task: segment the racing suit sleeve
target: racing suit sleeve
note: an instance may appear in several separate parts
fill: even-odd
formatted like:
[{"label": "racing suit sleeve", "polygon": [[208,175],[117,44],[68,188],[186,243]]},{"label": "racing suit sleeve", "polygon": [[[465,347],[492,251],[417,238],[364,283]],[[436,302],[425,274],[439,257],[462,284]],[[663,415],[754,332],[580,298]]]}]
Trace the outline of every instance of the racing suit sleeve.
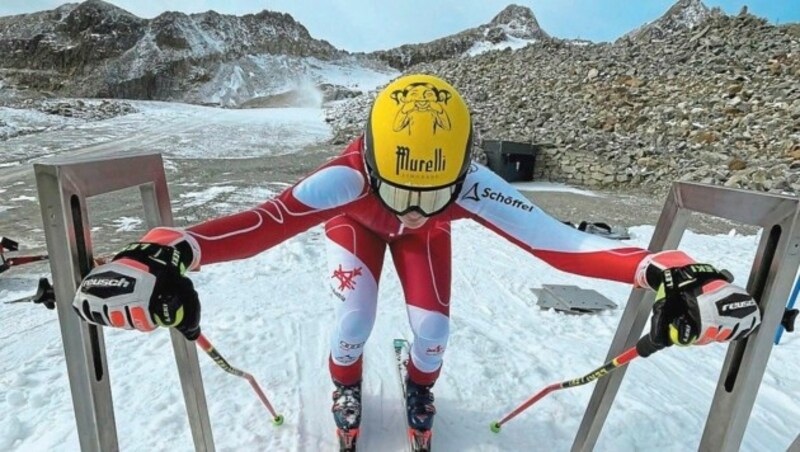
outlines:
[{"label": "racing suit sleeve", "polygon": [[143,239],[173,246],[187,242],[191,247],[193,258],[189,268],[194,270],[202,265],[247,258],[264,251],[341,213],[368,194],[368,186],[365,176],[355,166],[360,160],[351,153],[346,153],[329,162],[277,196],[250,210],[210,220],[190,227],[185,230],[170,228],[157,228],[149,232]]},{"label": "racing suit sleeve", "polygon": [[556,268],[570,273],[639,285],[636,275],[641,272],[640,265],[645,263],[650,251],[636,247],[626,246],[617,241],[580,231],[555,219],[534,204],[501,177],[481,165],[472,164],[454,208],[454,218],[471,218]]}]

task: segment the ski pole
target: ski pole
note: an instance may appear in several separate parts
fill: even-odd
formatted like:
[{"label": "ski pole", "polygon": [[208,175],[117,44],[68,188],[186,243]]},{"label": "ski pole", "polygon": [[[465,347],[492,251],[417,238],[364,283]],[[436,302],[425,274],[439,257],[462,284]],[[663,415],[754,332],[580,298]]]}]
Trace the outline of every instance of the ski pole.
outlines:
[{"label": "ski pole", "polygon": [[502,425],[509,421],[552,392],[563,389],[583,385],[589,383],[605,376],[617,369],[627,364],[637,357],[646,357],[662,348],[655,344],[650,339],[649,335],[645,335],[633,346],[600,367],[581,377],[549,385],[538,392],[500,420],[491,423],[490,428],[492,432],[499,433]]},{"label": "ski pole", "polygon": [[[795,283],[794,287],[791,293],[787,306],[787,311],[791,311],[794,307],[800,293],[800,278],[798,278]],[[782,335],[786,329],[783,321],[777,329],[776,334],[774,340],[774,345],[779,345]],[[798,314],[794,314],[795,317]]]},{"label": "ski pole", "polygon": [[47,255],[21,256],[20,257],[6,258],[0,252],[0,273],[1,273],[11,268],[11,267],[45,260],[49,259]]},{"label": "ski pole", "polygon": [[260,386],[252,375],[236,368],[230,365],[213,346],[203,334],[200,334],[196,341],[199,347],[208,354],[217,365],[227,372],[236,376],[246,379],[250,384],[271,415],[273,425],[278,426],[282,425],[284,421],[284,417],[276,413]]}]

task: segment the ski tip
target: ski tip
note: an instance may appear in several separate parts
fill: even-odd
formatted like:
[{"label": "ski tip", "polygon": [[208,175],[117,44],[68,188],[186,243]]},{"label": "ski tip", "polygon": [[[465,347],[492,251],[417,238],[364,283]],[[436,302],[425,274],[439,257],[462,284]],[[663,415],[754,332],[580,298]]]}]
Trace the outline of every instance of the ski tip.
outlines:
[{"label": "ski tip", "polygon": [[501,426],[499,422],[496,421],[491,423],[490,428],[493,433],[500,433],[501,429]]},{"label": "ski tip", "polygon": [[284,421],[284,419],[283,415],[276,415],[272,420],[272,424],[275,426],[279,426],[283,425]]}]

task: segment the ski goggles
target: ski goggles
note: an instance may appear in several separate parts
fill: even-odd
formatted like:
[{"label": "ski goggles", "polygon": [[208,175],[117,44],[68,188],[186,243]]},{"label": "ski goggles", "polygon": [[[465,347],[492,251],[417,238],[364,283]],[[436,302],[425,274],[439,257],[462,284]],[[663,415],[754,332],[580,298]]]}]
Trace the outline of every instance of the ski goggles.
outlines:
[{"label": "ski goggles", "polygon": [[460,184],[456,184],[441,188],[433,189],[413,190],[401,187],[395,186],[389,183],[381,181],[375,181],[377,195],[382,202],[389,210],[398,215],[404,215],[413,211],[417,212],[424,216],[429,217],[442,211],[455,199],[459,190]]}]

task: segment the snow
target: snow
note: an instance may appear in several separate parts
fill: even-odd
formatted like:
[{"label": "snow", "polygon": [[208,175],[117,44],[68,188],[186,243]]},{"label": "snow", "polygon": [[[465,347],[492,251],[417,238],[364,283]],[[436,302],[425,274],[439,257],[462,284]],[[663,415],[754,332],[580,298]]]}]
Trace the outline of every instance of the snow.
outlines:
[{"label": "snow", "polygon": [[629,37],[632,38],[639,36],[647,30],[654,28],[663,32],[673,32],[678,29],[685,28],[692,29],[701,23],[710,15],[710,11],[701,0],[678,0],[666,13],[656,20],[645,24],[624,35],[623,38]]},{"label": "snow", "polygon": [[[474,223],[458,223],[453,230],[454,256],[452,334],[442,378],[437,386],[438,414],[434,446],[441,451],[496,450],[568,450],[591,391],[589,387],[557,392],[505,427],[501,435],[490,434],[487,425],[544,385],[586,372],[602,361],[630,290],[625,285],[577,277],[551,269]],[[192,276],[203,301],[203,331],[231,363],[254,374],[287,421],[280,429],[271,426],[261,405],[245,383],[223,372],[203,355],[201,363],[215,438],[219,450],[330,450],[334,448],[328,398],[331,389],[325,363],[334,303],[327,291],[321,228],[317,228],[274,249],[246,261],[210,266]],[[725,350],[722,345],[688,349],[671,349],[632,365],[596,450],[691,450],[698,444]],[[51,311],[8,304],[0,312],[4,326],[0,341],[7,355],[0,366],[0,450],[77,450],[64,361],[57,337],[59,328]],[[167,337],[163,330],[151,335],[107,329],[106,342],[121,450],[192,450],[182,402],[177,382]],[[388,258],[380,291],[381,311],[366,350],[364,399],[366,407],[362,443],[366,450],[403,450],[402,421],[390,345],[392,337],[409,336],[399,283]],[[797,405],[800,365],[793,357],[800,350],[800,341],[788,334],[783,344],[774,350],[742,450],[784,450],[800,427],[800,409]],[[572,284],[599,290],[621,305],[620,310],[595,317],[571,317],[537,309],[529,289],[544,284]],[[706,236],[688,233],[683,247],[699,259],[723,263],[743,282],[758,241],[758,236]],[[632,244],[643,246],[649,242],[653,226],[632,227]],[[26,295],[0,291],[0,299]]]},{"label": "snow", "polygon": [[527,20],[519,18],[515,18],[504,24],[500,25],[500,27],[505,33],[514,37],[519,37],[527,35],[529,36],[541,32],[541,29],[536,25],[529,24]]},{"label": "snow", "polygon": [[[234,106],[251,99],[284,93],[288,91],[316,91],[316,84],[333,84],[361,91],[369,91],[387,83],[400,74],[396,70],[385,67],[371,67],[353,57],[349,57],[326,61],[311,57],[300,57],[261,54],[247,56],[219,67],[210,80],[192,91],[188,97],[201,102],[216,103],[225,106]],[[318,99],[312,107],[320,107],[321,95],[317,94]]]},{"label": "snow", "polygon": [[370,91],[385,85],[393,79],[402,74],[392,69],[376,68],[372,68],[361,66],[349,61],[341,62],[328,62],[315,59],[309,59],[310,61],[312,77],[320,83],[328,83],[362,91]]},{"label": "snow", "polygon": [[26,196],[23,195],[12,198],[8,200],[14,202],[21,201],[36,201],[37,199],[36,197],[30,196]]},{"label": "snow", "polygon": [[[332,136],[331,128],[323,121],[323,111],[317,108],[288,108],[231,110],[197,107],[212,113],[215,117],[206,119],[202,131],[197,130],[197,123],[188,125],[185,130],[173,132],[166,143],[169,154],[176,158],[201,158],[211,155],[216,158],[237,159],[268,155],[282,155],[295,152],[299,149],[327,140]],[[194,138],[201,132],[207,138],[199,144]],[[236,135],[237,130],[246,125],[248,133]],[[230,146],[231,140],[235,136],[237,146]],[[174,148],[169,144],[177,144]]]},{"label": "snow", "polygon": [[602,197],[602,195],[591,191],[585,190],[559,183],[545,182],[515,182],[511,184],[519,190],[525,192],[554,192],[571,193],[593,197]]},{"label": "snow", "polygon": [[677,24],[691,29],[695,27],[705,20],[705,18],[710,14],[708,8],[700,1],[691,1],[684,7],[679,9],[676,15],[673,16]]},{"label": "snow", "polygon": [[199,206],[204,205],[212,201],[221,195],[233,192],[237,189],[235,186],[214,186],[200,192],[193,192],[182,194],[181,193],[180,198],[190,200],[182,205],[183,208]]},{"label": "snow", "polygon": [[127,217],[124,216],[114,220],[114,225],[116,232],[123,232],[139,230],[143,224],[143,220],[141,218]]},{"label": "snow", "polygon": [[221,53],[225,52],[226,42],[217,39],[209,34],[213,30],[205,30],[199,26],[197,22],[187,17],[182,17],[174,22],[182,32],[180,35],[186,38],[189,44],[193,54],[206,55],[212,53]]},{"label": "snow", "polygon": [[[492,434],[487,426],[545,385],[584,374],[602,363],[631,290],[627,285],[575,276],[553,269],[474,222],[460,222],[453,225],[453,293],[451,337],[441,379],[435,388],[438,412],[433,446],[439,451],[569,450],[591,393],[592,385],[556,392],[504,427],[501,435]],[[207,266],[191,276],[203,301],[203,331],[230,363],[253,374],[287,423],[280,427],[271,426],[266,412],[246,382],[225,373],[200,352],[200,363],[217,450],[331,450],[335,449],[330,403],[331,384],[327,369],[328,343],[336,303],[329,292],[322,229],[317,227],[249,260]],[[74,146],[142,141],[172,158],[228,158],[298,151],[301,145],[330,136],[319,109],[289,109],[236,111],[143,102],[135,104],[140,113],[58,132]],[[54,312],[24,304],[0,305],[0,451],[79,451],[58,322]],[[598,443],[596,451],[681,451],[697,449],[726,350],[725,345],[685,348],[674,347],[631,365]],[[160,330],[150,334],[104,329],[120,450],[131,451],[192,451],[192,443],[167,331]],[[404,422],[390,341],[396,337],[411,337],[399,280],[388,254],[379,291],[380,312],[366,349],[362,450],[404,451]],[[800,338],[788,333],[780,346],[774,349],[746,431],[742,451],[784,451],[800,431]],[[736,234],[702,235],[688,231],[680,246],[698,259],[728,268],[742,285],[745,281],[761,236]],[[539,309],[530,290],[546,284],[571,284],[599,291],[618,304],[620,309],[595,316],[567,316]],[[257,204],[287,185],[263,180],[231,192],[229,185],[209,186],[199,179],[187,194],[174,200],[179,208],[199,204],[221,213],[240,203]],[[38,274],[0,277],[0,301],[31,295]],[[45,133],[11,139],[21,159],[42,156],[34,147],[58,138]],[[257,150],[247,136],[253,127],[293,144]],[[651,224],[630,228],[630,245],[646,247],[655,229]],[[522,190],[568,191],[591,196],[596,194],[554,184],[518,183]],[[120,230],[142,227],[139,218],[121,217],[111,221]]]},{"label": "snow", "polygon": [[39,132],[45,130],[57,130],[70,125],[82,123],[84,121],[40,112],[35,110],[25,109],[16,109],[4,107],[0,107],[0,142],[17,136]]},{"label": "snow", "polygon": [[515,50],[519,49],[536,42],[536,39],[524,39],[508,36],[507,40],[497,43],[492,43],[488,41],[478,41],[469,49],[463,54],[466,56],[476,56],[487,52],[504,50],[508,48]]},{"label": "snow", "polygon": [[[81,121],[73,122],[67,127],[58,127],[0,142],[0,164],[24,163],[77,150],[82,152],[97,151],[101,149],[160,152],[168,158],[183,159],[206,157],[225,159],[239,159],[269,155],[283,155],[326,140],[333,136],[330,127],[324,122],[322,109],[316,108],[272,108],[235,110],[165,102],[129,101],[139,112],[102,121],[90,122]],[[8,109],[19,115],[38,117],[33,111]]]}]

